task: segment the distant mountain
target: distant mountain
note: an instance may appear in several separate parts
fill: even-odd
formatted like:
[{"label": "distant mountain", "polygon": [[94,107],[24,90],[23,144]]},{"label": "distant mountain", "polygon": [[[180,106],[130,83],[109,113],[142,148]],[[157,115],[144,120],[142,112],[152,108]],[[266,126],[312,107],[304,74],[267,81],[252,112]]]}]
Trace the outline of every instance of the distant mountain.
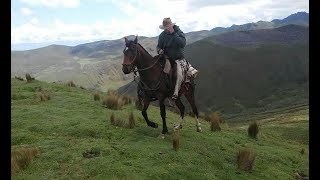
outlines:
[{"label": "distant mountain", "polygon": [[291,24],[305,26],[309,26],[309,14],[305,12],[300,12],[293,14],[281,20],[279,19],[275,19],[270,22],[264,21],[259,21],[255,23],[248,23],[241,25],[233,25],[230,27],[225,28],[223,27],[217,27],[210,30],[212,36],[213,35],[220,34],[222,33],[234,31],[244,31],[248,30],[265,29],[277,28],[278,27]]},{"label": "distant mountain", "polygon": [[[121,70],[121,62],[123,59],[124,38],[114,40],[106,40],[98,41],[82,44],[75,46],[63,46],[55,45],[27,51],[12,51],[11,56],[11,72],[12,76],[16,75],[23,76],[26,72],[30,73],[40,80],[47,81],[66,81],[73,80],[78,84],[90,88],[97,88],[104,91],[110,88],[117,88],[131,81],[132,75],[124,75]],[[189,45],[205,38],[209,37],[207,40],[217,43],[220,41],[225,45],[236,46],[246,42],[247,46],[254,38],[261,38],[263,43],[268,36],[255,37],[254,33],[246,30],[259,29],[272,29],[277,23],[260,21],[256,23],[250,23],[242,25],[235,25],[228,28],[215,28],[210,31],[206,30],[186,33],[187,44]],[[147,37],[139,36],[137,41],[152,55],[156,55],[156,46],[158,37]],[[294,23],[294,19],[297,19],[300,23],[301,19],[292,18],[290,16],[284,19],[290,19],[290,22]],[[282,40],[281,32],[276,32],[280,35],[273,40]],[[210,39],[210,36],[220,34],[222,36],[215,36],[219,39]],[[127,36],[130,40],[135,36]],[[231,34],[223,34],[228,32],[235,32]],[[227,44],[232,41],[234,44]],[[308,12],[304,14],[308,17]],[[244,31],[239,33],[234,31],[240,31]],[[239,41],[235,41],[238,37]],[[257,34],[263,34],[262,32]],[[273,34],[271,37],[275,37]],[[241,37],[244,39],[239,39]]]},{"label": "distant mountain", "polygon": [[[187,46],[185,50],[186,54],[186,58],[193,66],[199,70],[199,75],[196,81],[196,97],[197,103],[202,111],[215,111],[217,110],[230,113],[237,112],[245,112],[247,108],[261,107],[273,104],[284,107],[288,105],[299,103],[308,103],[309,63],[309,31],[308,27],[293,25],[289,25],[273,29],[230,32],[206,38],[198,41]],[[136,94],[136,83],[131,83],[119,89],[120,93],[132,90],[131,94]]]},{"label": "distant mountain", "polygon": [[281,20],[277,19],[272,20],[271,22],[272,22],[278,25],[278,26],[281,25],[293,24],[300,25],[308,26],[309,24],[309,14],[305,12],[298,12],[296,13],[291,15]]}]

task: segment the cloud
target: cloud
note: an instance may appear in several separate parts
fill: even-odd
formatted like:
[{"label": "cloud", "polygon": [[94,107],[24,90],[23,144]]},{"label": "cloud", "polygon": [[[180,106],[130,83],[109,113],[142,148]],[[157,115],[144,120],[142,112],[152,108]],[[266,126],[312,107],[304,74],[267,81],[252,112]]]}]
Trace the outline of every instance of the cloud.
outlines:
[{"label": "cloud", "polygon": [[80,0],[20,0],[20,2],[27,4],[31,6],[43,6],[53,8],[75,8],[79,6],[80,4]]},{"label": "cloud", "polygon": [[21,15],[24,16],[28,16],[32,14],[33,13],[31,9],[27,8],[21,8],[20,11]]},{"label": "cloud", "polygon": [[[116,17],[111,18],[111,21],[107,22],[103,20],[95,19],[90,23],[85,24],[67,23],[62,20],[57,18],[47,25],[43,25],[35,18],[22,25],[13,27],[11,35],[13,44],[33,42],[47,42],[61,40],[108,40],[119,39],[128,35],[135,35],[153,37],[158,35],[162,32],[158,27],[161,23],[164,17],[171,17],[172,21],[177,23],[184,32],[203,30],[209,30],[215,27],[228,27],[234,24],[241,24],[263,20],[268,21],[278,18],[284,18],[289,15],[298,11],[308,11],[309,3],[302,0],[284,0],[280,1],[266,0],[257,0],[253,1],[241,0],[237,3],[233,4],[220,1],[214,2],[201,0],[197,5],[197,1],[191,0],[182,1],[178,0],[155,0],[151,1],[125,0],[110,1],[123,12],[124,16],[120,19]],[[192,8],[192,6],[198,6],[198,9]]]}]

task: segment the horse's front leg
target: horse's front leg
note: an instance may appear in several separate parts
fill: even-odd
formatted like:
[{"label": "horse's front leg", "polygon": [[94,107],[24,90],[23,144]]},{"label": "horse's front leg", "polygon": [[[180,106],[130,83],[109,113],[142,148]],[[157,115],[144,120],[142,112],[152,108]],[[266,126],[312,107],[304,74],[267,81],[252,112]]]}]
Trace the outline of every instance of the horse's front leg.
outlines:
[{"label": "horse's front leg", "polygon": [[158,124],[149,120],[147,114],[147,110],[149,106],[150,102],[148,99],[144,98],[143,103],[144,103],[143,107],[142,114],[144,118],[147,123],[147,125],[153,128],[157,128],[158,126]]},{"label": "horse's front leg", "polygon": [[163,99],[159,99],[160,113],[162,119],[163,125],[162,133],[161,134],[161,138],[164,139],[165,137],[165,135],[168,131],[166,121],[166,111],[164,103],[164,97]]}]

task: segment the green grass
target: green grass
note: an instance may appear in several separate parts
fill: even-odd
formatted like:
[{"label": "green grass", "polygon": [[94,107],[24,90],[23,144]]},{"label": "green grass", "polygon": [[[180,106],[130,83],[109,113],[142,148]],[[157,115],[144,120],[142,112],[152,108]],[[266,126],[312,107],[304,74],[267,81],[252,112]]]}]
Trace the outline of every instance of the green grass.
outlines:
[{"label": "green grass", "polygon": [[[75,87],[71,87],[61,84],[52,84],[36,81],[29,83],[12,79],[11,134],[11,147],[15,148],[21,145],[28,145],[40,148],[40,155],[18,174],[12,175],[12,179],[294,179],[294,171],[303,172],[308,175],[309,162],[308,157],[309,146],[308,127],[308,111],[306,110],[274,117],[270,114],[270,119],[264,119],[257,121],[261,125],[257,140],[249,138],[247,134],[248,123],[221,124],[221,132],[211,132],[209,123],[201,119],[203,132],[197,134],[194,119],[187,116],[181,133],[180,146],[177,152],[172,148],[173,126],[178,120],[178,114],[167,111],[167,122],[169,129],[169,133],[164,140],[158,138],[162,126],[159,108],[152,106],[148,109],[148,114],[151,119],[159,124],[159,129],[148,128],[140,112],[131,104],[124,106],[122,110],[110,110],[101,106],[101,102],[93,101],[92,92]],[[236,157],[238,150],[245,147],[251,149],[257,154],[252,172],[237,170]],[[136,127],[132,129],[124,127],[117,127],[110,124],[110,116],[113,112],[116,117],[121,119],[128,123],[128,115],[132,111],[136,120]],[[36,90],[39,87],[51,93],[52,97],[49,101],[41,102],[36,95]],[[101,152],[97,157],[89,158],[84,158],[82,154],[89,151]],[[305,153],[301,155],[300,150],[305,148]]]}]

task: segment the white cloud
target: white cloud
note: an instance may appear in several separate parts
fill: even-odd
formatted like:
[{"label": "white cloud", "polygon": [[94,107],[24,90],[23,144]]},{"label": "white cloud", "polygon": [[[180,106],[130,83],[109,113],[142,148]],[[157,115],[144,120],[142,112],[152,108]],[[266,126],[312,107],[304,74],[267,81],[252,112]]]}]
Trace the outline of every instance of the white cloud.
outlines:
[{"label": "white cloud", "polygon": [[32,14],[33,13],[31,9],[27,8],[21,8],[20,11],[21,15],[24,16],[28,16]]},{"label": "white cloud", "polygon": [[80,0],[20,0],[20,2],[33,6],[44,6],[54,8],[75,8],[79,6],[80,4]]},{"label": "white cloud", "polygon": [[[110,22],[95,20],[91,23],[85,24],[66,23],[59,19],[55,19],[50,25],[42,26],[36,18],[26,23],[12,28],[12,44],[32,42],[44,42],[60,40],[87,40],[118,39],[128,35],[135,35],[153,37],[158,35],[162,31],[157,27],[161,24],[163,17],[171,17],[172,21],[177,23],[184,32],[203,30],[209,30],[215,27],[228,27],[234,24],[242,24],[262,20],[269,21],[278,18],[284,18],[289,15],[298,11],[304,11],[308,12],[309,3],[303,0],[284,0],[280,1],[268,0],[257,0],[253,1],[241,0],[235,4],[228,3],[224,4],[220,1],[212,4],[208,1],[202,0],[197,9],[191,7],[196,5],[197,1],[191,0],[182,1],[176,0],[155,0],[151,1],[125,0],[120,0],[114,1],[110,1],[115,4],[127,17],[120,19],[113,17]],[[64,1],[54,1],[62,3]],[[33,1],[31,0],[21,0],[24,1]]]}]

